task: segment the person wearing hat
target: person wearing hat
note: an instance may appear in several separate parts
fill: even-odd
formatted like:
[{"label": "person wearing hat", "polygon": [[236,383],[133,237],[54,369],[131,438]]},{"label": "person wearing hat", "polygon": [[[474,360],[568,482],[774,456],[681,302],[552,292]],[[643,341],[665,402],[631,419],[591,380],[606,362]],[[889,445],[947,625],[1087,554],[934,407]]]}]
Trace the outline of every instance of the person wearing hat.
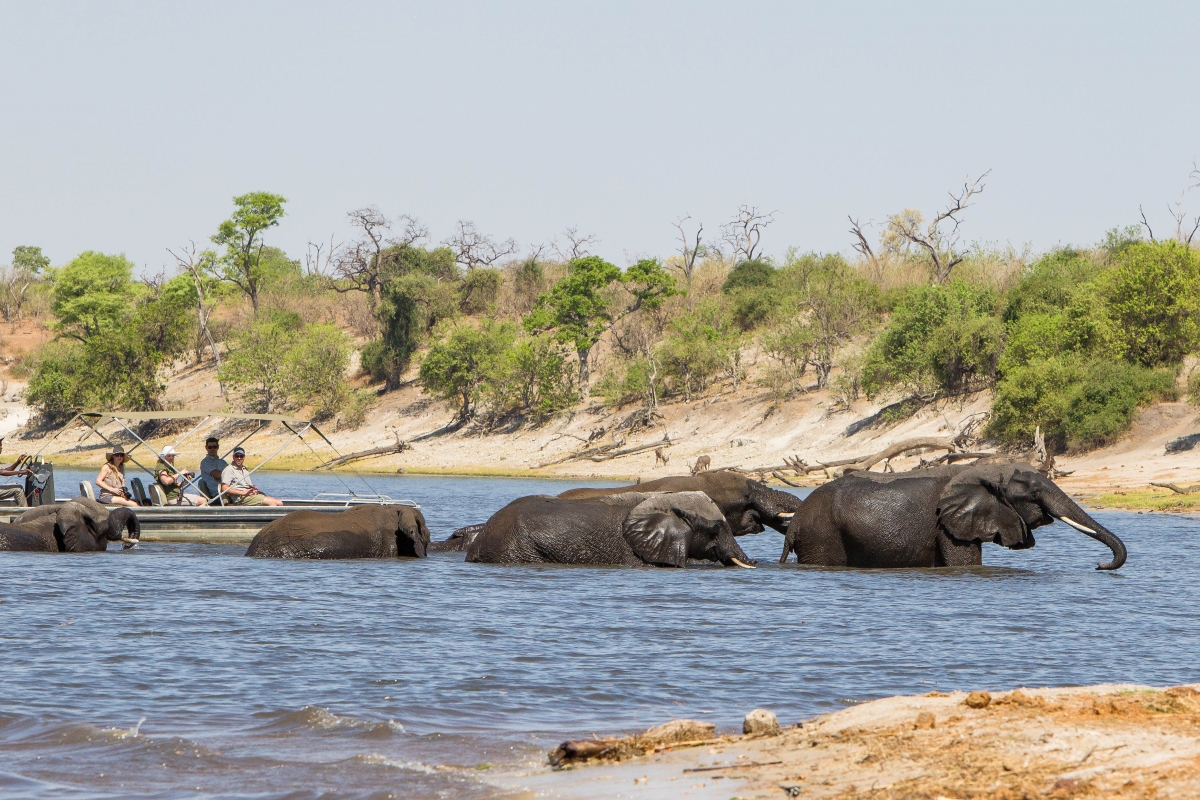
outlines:
[{"label": "person wearing hat", "polygon": [[[0,504],[9,505],[14,505],[23,507],[28,505],[24,485],[0,485]],[[22,466],[27,457],[25,454],[21,454],[8,468],[0,468],[0,477],[27,476],[33,474],[33,470]],[[0,453],[2,453],[4,437],[0,437]]]},{"label": "person wearing hat", "polygon": [[183,487],[193,479],[194,475],[190,470],[176,468],[174,463],[177,452],[173,446],[167,445],[161,451],[159,461],[162,466],[156,471],[156,481],[163,492],[168,504],[201,506],[207,503],[207,499],[198,494],[185,492]]},{"label": "person wearing hat", "polygon": [[106,454],[106,464],[102,466],[96,480],[96,486],[99,491],[97,499],[101,504],[137,507],[137,503],[130,499],[128,491],[125,486],[125,474],[124,465],[127,457],[122,446],[113,444],[112,450]]},{"label": "person wearing hat", "polygon": [[265,495],[254,485],[250,472],[245,466],[245,450],[239,446],[232,451],[232,463],[223,470],[221,477],[221,491],[230,504],[239,505],[255,505],[282,506],[283,502],[276,498]]}]

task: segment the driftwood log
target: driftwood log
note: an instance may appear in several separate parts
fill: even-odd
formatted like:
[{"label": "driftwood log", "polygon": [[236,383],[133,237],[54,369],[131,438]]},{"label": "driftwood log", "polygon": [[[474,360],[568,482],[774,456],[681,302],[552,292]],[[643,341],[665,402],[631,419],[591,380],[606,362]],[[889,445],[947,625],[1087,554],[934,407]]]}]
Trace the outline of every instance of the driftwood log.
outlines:
[{"label": "driftwood log", "polygon": [[1168,489],[1175,493],[1185,495],[1200,492],[1200,484],[1196,484],[1188,487],[1181,487],[1173,483],[1167,482],[1151,482],[1149,485]]},{"label": "driftwood log", "polygon": [[405,442],[399,442],[385,446],[357,452],[338,457],[314,468],[312,470],[330,469],[361,459],[399,453],[413,448]]},{"label": "driftwood log", "polygon": [[576,452],[555,460],[541,464],[538,468],[542,468],[580,459],[587,458],[616,450],[623,446],[627,442],[623,438],[612,444],[595,447]]}]

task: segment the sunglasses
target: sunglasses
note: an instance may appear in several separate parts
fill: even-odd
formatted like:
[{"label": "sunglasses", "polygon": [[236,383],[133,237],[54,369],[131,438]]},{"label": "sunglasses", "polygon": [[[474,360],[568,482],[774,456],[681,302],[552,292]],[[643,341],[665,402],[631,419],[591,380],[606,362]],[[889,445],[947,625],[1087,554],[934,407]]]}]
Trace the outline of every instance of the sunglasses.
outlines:
[{"label": "sunglasses", "polygon": [[211,445],[206,445],[206,449],[218,449],[220,445],[213,444]]}]

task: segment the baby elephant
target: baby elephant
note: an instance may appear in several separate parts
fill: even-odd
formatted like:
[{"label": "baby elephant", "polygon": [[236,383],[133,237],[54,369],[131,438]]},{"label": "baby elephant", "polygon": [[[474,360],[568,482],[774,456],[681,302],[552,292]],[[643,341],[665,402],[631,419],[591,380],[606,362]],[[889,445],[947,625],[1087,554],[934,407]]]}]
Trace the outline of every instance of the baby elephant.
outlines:
[{"label": "baby elephant", "polygon": [[245,555],[255,557],[318,559],[391,558],[396,557],[425,558],[431,536],[420,509],[399,505],[360,505],[341,512],[297,511],[276,520],[263,527],[251,542]]}]

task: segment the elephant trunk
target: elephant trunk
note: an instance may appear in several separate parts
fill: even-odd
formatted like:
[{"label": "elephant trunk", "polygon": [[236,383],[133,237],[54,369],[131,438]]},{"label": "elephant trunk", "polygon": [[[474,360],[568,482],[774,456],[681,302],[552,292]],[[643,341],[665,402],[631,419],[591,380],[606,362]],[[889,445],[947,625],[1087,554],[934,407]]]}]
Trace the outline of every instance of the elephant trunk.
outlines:
[{"label": "elephant trunk", "polygon": [[754,480],[750,487],[750,499],[761,523],[781,533],[786,533],[792,516],[800,509],[803,500],[793,494],[768,487]]},{"label": "elephant trunk", "polygon": [[111,541],[123,541],[126,549],[137,545],[141,536],[140,522],[134,512],[127,508],[119,508],[110,512],[109,519],[109,528],[105,538]]},{"label": "elephant trunk", "polygon": [[1088,515],[1058,487],[1051,483],[1051,488],[1043,493],[1043,507],[1051,515],[1109,547],[1113,554],[1113,561],[1098,564],[1097,570],[1117,570],[1125,563],[1127,556],[1126,547],[1120,539]]},{"label": "elephant trunk", "polygon": [[716,560],[726,566],[737,566],[745,568],[751,568],[755,561],[745,554],[727,524],[722,524],[723,529],[718,535],[715,541]]}]

